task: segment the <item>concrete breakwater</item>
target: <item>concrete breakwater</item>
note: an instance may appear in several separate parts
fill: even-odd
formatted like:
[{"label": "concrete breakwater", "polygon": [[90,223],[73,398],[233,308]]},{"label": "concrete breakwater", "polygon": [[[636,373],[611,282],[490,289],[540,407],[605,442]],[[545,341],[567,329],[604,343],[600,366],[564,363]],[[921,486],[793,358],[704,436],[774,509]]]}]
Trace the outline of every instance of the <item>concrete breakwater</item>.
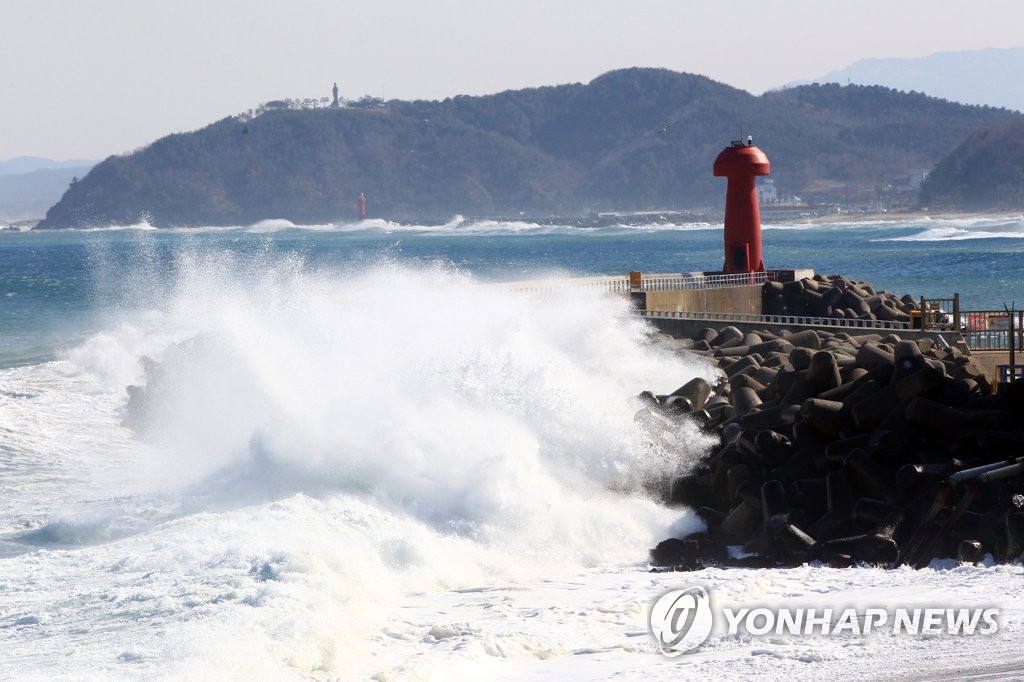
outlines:
[{"label": "concrete breakwater", "polygon": [[996,392],[976,362],[940,337],[903,338],[899,332],[856,330],[745,331],[729,326],[718,331],[708,328],[688,339],[662,339],[681,352],[701,354],[720,368],[718,383],[695,378],[668,396],[642,392],[636,423],[654,438],[688,420],[719,436],[719,445],[690,471],[682,472],[662,488],[667,503],[692,507],[708,526],[705,532],[662,541],[651,552],[654,565],[692,570],[710,565],[790,566],[816,560],[838,567],[863,563],[887,566],[925,566],[934,558],[948,557],[973,562],[990,555],[995,561],[1015,561],[1024,555],[1024,384],[1017,381]]},{"label": "concrete breakwater", "polygon": [[919,310],[913,298],[909,296],[899,297],[883,290],[876,292],[871,285],[844,277],[816,275],[787,282],[769,281],[764,284],[762,310],[769,315],[790,315],[845,319],[877,320],[893,322],[910,323],[912,313]]}]

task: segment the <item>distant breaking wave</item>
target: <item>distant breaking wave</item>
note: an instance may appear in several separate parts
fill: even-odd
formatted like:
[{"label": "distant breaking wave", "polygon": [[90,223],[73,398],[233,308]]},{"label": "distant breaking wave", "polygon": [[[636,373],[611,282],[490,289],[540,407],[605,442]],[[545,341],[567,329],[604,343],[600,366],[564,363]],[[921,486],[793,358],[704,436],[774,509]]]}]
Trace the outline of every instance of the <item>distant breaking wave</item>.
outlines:
[{"label": "distant breaking wave", "polygon": [[120,225],[98,226],[83,228],[80,231],[87,232],[125,231],[146,231],[159,229],[144,219],[139,222],[131,225]]},{"label": "distant breaking wave", "polygon": [[[720,225],[703,222],[684,223],[668,222],[641,222],[611,221],[607,219],[591,218],[556,220],[510,220],[482,219],[470,220],[461,215],[456,215],[442,225],[406,224],[380,220],[368,220],[331,226],[327,228],[339,231],[352,232],[360,231],[390,233],[413,232],[426,235],[442,236],[471,235],[496,236],[500,235],[593,234],[700,230],[719,229]],[[295,225],[293,229],[323,229]]]},{"label": "distant breaking wave", "polygon": [[[268,234],[292,231],[296,232],[390,234],[414,234],[444,237],[458,236],[575,235],[644,234],[722,230],[721,222],[613,222],[595,219],[576,219],[560,221],[495,220],[491,219],[468,220],[459,214],[443,224],[402,223],[381,219],[370,219],[348,223],[297,224],[287,219],[268,219],[249,225],[158,228],[145,221],[130,225],[117,225],[82,228],[82,232],[149,231],[184,233],[207,233],[240,232],[256,234]],[[1024,215],[1014,218],[972,218],[939,223],[927,217],[910,220],[879,220],[826,223],[783,223],[762,225],[764,231],[879,230],[918,230],[912,234],[873,238],[872,242],[933,242],[1024,237]],[[13,227],[5,228],[11,232],[27,230]]]},{"label": "distant breaking wave", "polygon": [[[1003,219],[998,221],[986,220],[972,220],[967,222],[974,226],[970,227],[959,225],[945,225],[925,228],[913,234],[874,240],[871,241],[908,242],[934,242],[961,241],[981,239],[1015,239],[1024,238],[1024,219],[1019,219],[1013,222],[1007,222]],[[982,226],[987,229],[977,229]]]},{"label": "distant breaking wave", "polygon": [[298,224],[288,218],[268,218],[249,224],[214,224],[198,226],[156,227],[148,216],[142,216],[137,223],[126,225],[96,225],[72,230],[85,231],[159,230],[170,232],[218,232],[273,233],[289,231],[393,233],[405,232],[442,235],[464,234],[471,235],[581,233],[682,231],[720,229],[722,221],[707,216],[670,213],[606,214],[583,216],[506,219],[496,218],[468,218],[457,213],[444,222],[399,221],[380,218],[307,224]]},{"label": "distant breaking wave", "polygon": [[363,221],[359,223],[338,225],[336,229],[350,231],[416,232],[428,235],[446,236],[459,235],[487,235],[572,234],[597,234],[672,231],[686,231],[720,229],[720,225],[704,222],[683,223],[669,222],[643,222],[639,223],[617,222],[595,219],[567,219],[563,221],[500,220],[490,219],[469,220],[458,214],[442,225],[402,224],[384,221]]},{"label": "distant breaking wave", "polygon": [[[405,222],[374,218],[350,222],[333,222],[313,224],[297,224],[287,219],[265,219],[249,225],[218,225],[157,228],[144,218],[132,225],[94,226],[80,229],[85,232],[118,231],[154,231],[180,233],[209,233],[240,232],[258,234],[289,232],[392,234],[417,234],[427,236],[578,235],[644,234],[722,230],[722,220],[709,217],[704,220],[680,220],[681,215],[648,213],[531,219],[469,219],[458,213],[443,223]],[[880,236],[870,241],[938,242],[976,239],[1017,238],[1024,236],[1024,215],[1018,216],[979,217],[942,220],[927,216],[891,218],[877,217],[829,222],[798,222],[766,223],[761,226],[764,231],[885,230],[920,230],[914,233],[895,236]],[[0,231],[27,231],[28,227],[0,225]]]}]

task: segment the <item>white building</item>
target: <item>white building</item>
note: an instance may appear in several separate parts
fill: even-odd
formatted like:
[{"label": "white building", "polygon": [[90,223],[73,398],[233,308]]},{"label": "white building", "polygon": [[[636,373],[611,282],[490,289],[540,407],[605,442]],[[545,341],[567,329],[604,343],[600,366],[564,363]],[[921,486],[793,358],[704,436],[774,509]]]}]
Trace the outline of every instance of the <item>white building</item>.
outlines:
[{"label": "white building", "polygon": [[764,204],[768,204],[777,203],[778,199],[777,191],[772,178],[765,178],[759,183],[758,191],[759,203]]},{"label": "white building", "polygon": [[915,189],[919,188],[928,175],[928,171],[920,169],[909,170],[908,177],[908,184],[910,188]]}]

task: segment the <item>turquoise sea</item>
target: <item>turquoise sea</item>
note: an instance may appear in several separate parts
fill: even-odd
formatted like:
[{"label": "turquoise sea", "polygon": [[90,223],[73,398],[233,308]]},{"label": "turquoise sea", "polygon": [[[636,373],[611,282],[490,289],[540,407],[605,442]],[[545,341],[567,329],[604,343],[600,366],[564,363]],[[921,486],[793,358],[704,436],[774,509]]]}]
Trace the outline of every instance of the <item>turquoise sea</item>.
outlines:
[{"label": "turquoise sea", "polygon": [[[249,227],[164,230],[138,228],[51,232],[0,232],[0,330],[0,365],[46,358],[127,310],[162,306],[184,260],[227,258],[266,269],[283,260],[340,280],[352,273],[386,263],[410,267],[446,268],[481,281],[527,279],[550,273],[575,275],[711,271],[722,268],[722,227],[708,224],[659,224],[593,228],[568,225],[489,221],[473,222],[457,218],[442,226],[401,225],[384,221],[300,228],[283,221],[270,221]],[[964,309],[988,310],[1024,301],[1024,216],[986,218],[891,220],[765,225],[764,257],[768,268],[809,267],[822,274],[843,274],[902,295],[948,298],[959,291]]]}]

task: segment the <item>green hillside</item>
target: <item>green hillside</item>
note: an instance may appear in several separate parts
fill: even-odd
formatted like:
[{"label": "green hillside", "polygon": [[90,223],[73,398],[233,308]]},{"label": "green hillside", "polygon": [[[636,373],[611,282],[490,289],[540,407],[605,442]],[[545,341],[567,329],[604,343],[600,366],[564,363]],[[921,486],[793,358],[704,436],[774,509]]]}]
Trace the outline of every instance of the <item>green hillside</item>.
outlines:
[{"label": "green hillside", "polygon": [[974,133],[938,164],[921,187],[920,202],[923,207],[973,211],[1004,210],[1024,210],[1024,119],[985,128]]},{"label": "green hillside", "polygon": [[366,192],[371,215],[392,218],[445,218],[456,213],[468,215],[563,214],[589,211],[714,206],[722,203],[722,181],[711,176],[713,157],[731,140],[749,132],[771,160],[776,184],[798,194],[820,182],[877,184],[916,168],[930,168],[977,128],[1021,118],[1008,110],[968,106],[878,87],[813,85],[755,96],[704,77],[658,69],[628,69],[608,73],[589,83],[519,90],[478,97],[461,96],[441,101],[389,102],[378,108],[281,110],[224,119],[198,131],[168,136],[133,154],[108,158],[66,192],[39,227],[47,228],[136,223],[143,218],[155,225],[246,224],[270,217],[303,223],[352,219],[357,194]]}]

